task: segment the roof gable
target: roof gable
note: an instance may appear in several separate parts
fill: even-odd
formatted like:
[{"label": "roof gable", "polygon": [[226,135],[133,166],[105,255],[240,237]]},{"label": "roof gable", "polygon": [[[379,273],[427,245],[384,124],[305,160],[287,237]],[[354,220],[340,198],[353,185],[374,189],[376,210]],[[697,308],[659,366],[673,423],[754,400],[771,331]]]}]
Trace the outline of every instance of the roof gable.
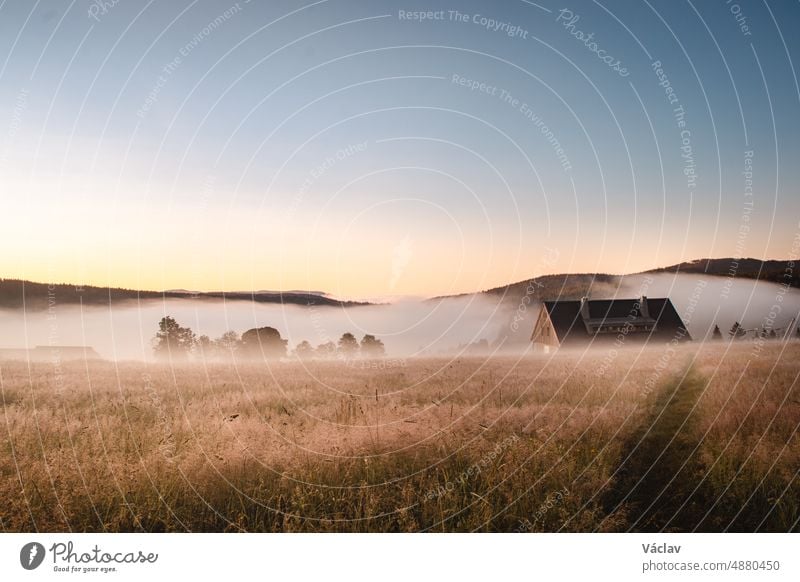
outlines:
[{"label": "roof gable", "polygon": [[627,339],[669,341],[675,338],[679,341],[691,339],[685,326],[670,300],[666,298],[644,298],[646,310],[641,309],[640,299],[624,299],[588,300],[588,320],[581,312],[582,301],[545,301],[542,309],[546,310],[560,344],[586,343],[595,340],[608,339],[615,340],[621,335]]}]

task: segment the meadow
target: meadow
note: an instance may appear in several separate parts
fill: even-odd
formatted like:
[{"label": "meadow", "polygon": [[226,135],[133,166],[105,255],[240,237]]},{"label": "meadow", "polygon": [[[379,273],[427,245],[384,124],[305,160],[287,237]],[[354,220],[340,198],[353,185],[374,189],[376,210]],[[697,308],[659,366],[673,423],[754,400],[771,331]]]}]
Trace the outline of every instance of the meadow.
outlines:
[{"label": "meadow", "polygon": [[664,347],[492,358],[430,358],[370,361],[296,361],[265,364],[191,363],[175,365],[134,362],[0,362],[4,434],[0,443],[0,528],[4,531],[149,531],[383,532],[406,531],[590,532],[643,531],[798,531],[800,515],[800,385],[800,342],[691,344],[667,351]]}]

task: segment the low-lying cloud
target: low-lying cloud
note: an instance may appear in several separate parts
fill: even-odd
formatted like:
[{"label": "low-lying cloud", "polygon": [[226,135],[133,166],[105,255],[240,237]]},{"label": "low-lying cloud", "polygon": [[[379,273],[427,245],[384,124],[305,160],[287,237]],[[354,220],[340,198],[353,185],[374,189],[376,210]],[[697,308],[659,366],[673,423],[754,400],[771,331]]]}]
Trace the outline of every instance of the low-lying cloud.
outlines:
[{"label": "low-lying cloud", "polygon": [[[116,304],[110,308],[59,306],[45,312],[0,311],[0,347],[17,348],[39,345],[85,345],[93,347],[103,358],[152,360],[152,339],[162,316],[170,315],[196,332],[215,339],[230,329],[241,333],[253,327],[273,326],[288,340],[290,349],[305,339],[315,346],[337,340],[345,332],[351,332],[359,338],[366,334],[372,334],[383,340],[389,357],[406,357],[457,352],[470,345],[485,339],[493,350],[521,352],[529,347],[528,341],[539,307],[535,299],[521,309],[520,298],[475,295],[439,300],[403,300],[392,304],[346,308],[255,303],[247,301],[169,300]],[[687,320],[689,332],[700,341],[716,323],[725,335],[736,320],[749,329],[761,327],[773,313],[775,328],[784,328],[800,311],[800,291],[770,283],[707,276],[659,274],[625,276],[615,294],[605,290],[594,298],[618,297],[623,298],[638,297],[642,292],[651,297],[670,297],[679,313]]]}]

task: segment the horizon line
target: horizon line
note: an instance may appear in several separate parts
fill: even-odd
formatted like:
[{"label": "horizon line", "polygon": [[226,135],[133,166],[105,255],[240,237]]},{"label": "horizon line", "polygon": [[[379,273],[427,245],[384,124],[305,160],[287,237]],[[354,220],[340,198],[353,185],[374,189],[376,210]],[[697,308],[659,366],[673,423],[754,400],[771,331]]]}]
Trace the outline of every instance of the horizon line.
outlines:
[{"label": "horizon line", "polygon": [[761,259],[753,257],[728,257],[715,258],[707,257],[686,260],[678,263],[655,267],[645,270],[626,273],[594,272],[566,272],[542,274],[482,289],[446,295],[370,295],[342,298],[323,291],[301,290],[297,289],[287,290],[224,290],[214,289],[202,291],[179,288],[160,290],[142,289],[120,286],[106,286],[84,283],[38,281],[13,277],[0,277],[0,282],[13,281],[37,285],[73,287],[77,290],[87,288],[128,291],[138,293],[167,295],[172,294],[199,298],[213,294],[234,295],[310,295],[322,297],[328,300],[344,303],[366,303],[376,305],[382,304],[372,302],[377,299],[418,299],[431,300],[475,295],[504,287],[508,287],[543,277],[574,276],[602,276],[621,277],[639,275],[705,261],[746,261],[751,260],[763,263],[770,262],[793,262],[792,258],[780,259],[769,258]]}]

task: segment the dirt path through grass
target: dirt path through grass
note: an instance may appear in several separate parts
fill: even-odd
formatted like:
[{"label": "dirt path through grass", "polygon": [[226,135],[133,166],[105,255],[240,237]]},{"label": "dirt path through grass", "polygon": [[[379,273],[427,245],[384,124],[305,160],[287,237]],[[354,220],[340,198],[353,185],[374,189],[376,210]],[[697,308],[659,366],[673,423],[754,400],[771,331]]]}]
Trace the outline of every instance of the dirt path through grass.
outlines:
[{"label": "dirt path through grass", "polygon": [[702,477],[703,470],[695,450],[697,446],[696,415],[693,410],[707,383],[705,379],[690,366],[684,374],[670,381],[661,388],[649,413],[640,430],[628,441],[617,476],[603,500],[608,522],[620,524],[614,528],[623,531],[692,531],[705,513],[704,505],[707,493],[702,486],[695,491],[696,485]]}]

